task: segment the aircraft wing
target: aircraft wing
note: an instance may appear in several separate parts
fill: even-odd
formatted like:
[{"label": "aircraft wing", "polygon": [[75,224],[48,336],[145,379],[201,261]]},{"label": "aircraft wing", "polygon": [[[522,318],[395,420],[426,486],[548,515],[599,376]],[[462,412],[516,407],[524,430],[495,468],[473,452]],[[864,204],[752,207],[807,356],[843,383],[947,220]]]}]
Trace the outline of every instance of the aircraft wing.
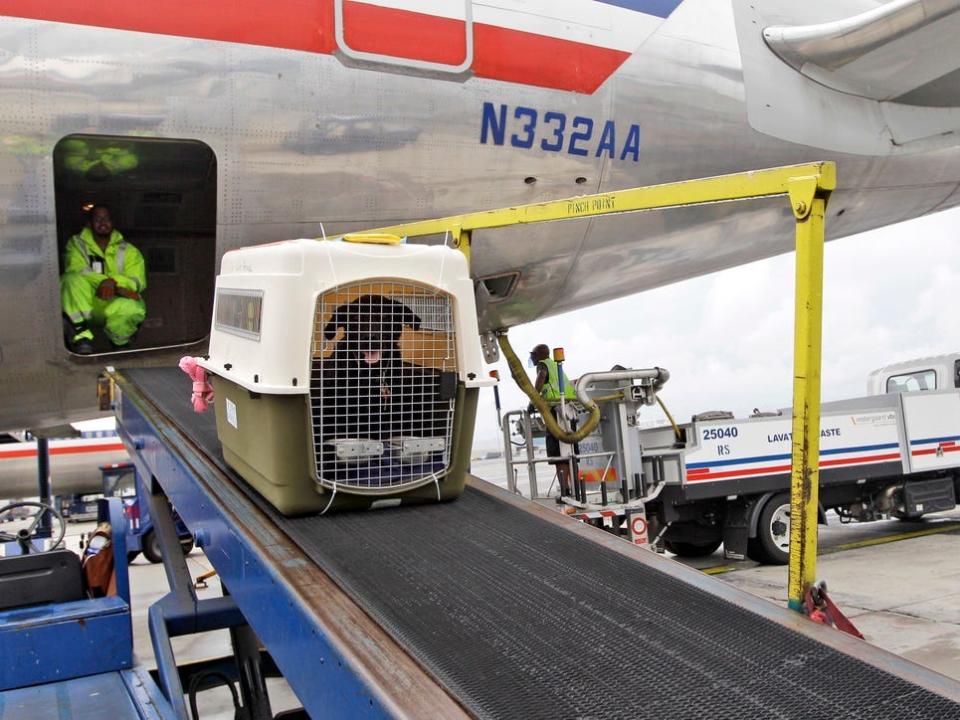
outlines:
[{"label": "aircraft wing", "polygon": [[893,0],[888,3],[845,19],[810,25],[778,25],[765,28],[763,36],[770,49],[796,70],[816,82],[839,91],[873,100],[931,107],[955,107],[960,105],[960,0]]},{"label": "aircraft wing", "polygon": [[886,156],[919,153],[960,144],[960,41],[960,0],[812,0],[803,4],[792,0],[732,0],[743,69],[748,121],[755,130],[780,139],[833,152],[873,156]]}]

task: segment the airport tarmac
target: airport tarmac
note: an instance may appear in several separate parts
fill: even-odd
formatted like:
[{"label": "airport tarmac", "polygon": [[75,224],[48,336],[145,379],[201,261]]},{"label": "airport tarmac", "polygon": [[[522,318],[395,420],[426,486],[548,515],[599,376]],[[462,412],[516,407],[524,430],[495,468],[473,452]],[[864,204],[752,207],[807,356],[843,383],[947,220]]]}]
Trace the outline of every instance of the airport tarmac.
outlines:
[{"label": "airport tarmac", "polygon": [[[817,577],[827,583],[828,593],[869,642],[960,681],[960,508],[949,512],[930,515],[915,523],[892,520],[842,525],[830,514],[827,527],[820,527]],[[787,566],[762,566],[752,561],[732,562],[723,559],[722,549],[712,556],[685,562],[753,594],[783,605],[787,603]]]},{"label": "airport tarmac", "polygon": [[[918,522],[883,521],[848,525],[834,523],[820,529],[818,577],[827,581],[831,596],[871,643],[960,681],[960,509],[929,516]],[[786,604],[787,567],[762,566],[750,561],[728,562],[720,551],[709,557],[686,561],[723,581],[779,604]],[[154,655],[147,626],[147,609],[167,591],[163,565],[153,565],[140,556],[130,566],[136,660],[153,669]],[[173,644],[179,662],[198,660],[231,653],[227,630],[174,639]],[[203,720],[227,720],[234,716],[229,693],[224,687],[200,693],[197,705]],[[284,680],[268,680],[274,712],[300,706]],[[193,550],[187,561],[194,579],[211,569],[201,550]],[[68,547],[78,550],[80,534],[93,528],[92,522],[68,525]],[[223,592],[215,576],[198,593],[199,597],[217,597]]]}]

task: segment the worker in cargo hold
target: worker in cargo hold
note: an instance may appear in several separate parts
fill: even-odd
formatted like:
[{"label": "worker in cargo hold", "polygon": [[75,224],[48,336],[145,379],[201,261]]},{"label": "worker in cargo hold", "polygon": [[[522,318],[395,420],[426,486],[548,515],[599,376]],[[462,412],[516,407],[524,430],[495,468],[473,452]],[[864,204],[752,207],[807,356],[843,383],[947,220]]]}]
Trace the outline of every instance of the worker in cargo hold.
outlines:
[{"label": "worker in cargo hold", "polygon": [[145,317],[146,311],[142,294],[146,287],[146,270],[143,256],[137,248],[125,240],[122,234],[114,228],[109,208],[101,203],[89,208],[87,225],[66,243],[63,258],[63,274],[60,279],[61,299],[63,311],[69,321],[68,346],[76,354],[87,355],[93,352],[94,328],[100,328],[113,347],[120,348],[127,346]]},{"label": "worker in cargo hold", "polygon": [[[550,348],[544,344],[537,344],[530,353],[530,359],[537,371],[535,388],[546,401],[551,404],[551,411],[560,425],[575,431],[577,424],[577,414],[572,404],[566,404],[566,417],[561,415],[561,398],[571,403],[577,399],[574,383],[565,376],[561,390],[559,366],[550,356]],[[546,438],[546,449],[551,464],[555,466],[559,479],[561,497],[572,495],[571,471],[570,462],[566,459],[570,454],[571,446],[559,440],[548,432]],[[579,446],[575,444],[571,447],[574,454],[579,453]]]}]

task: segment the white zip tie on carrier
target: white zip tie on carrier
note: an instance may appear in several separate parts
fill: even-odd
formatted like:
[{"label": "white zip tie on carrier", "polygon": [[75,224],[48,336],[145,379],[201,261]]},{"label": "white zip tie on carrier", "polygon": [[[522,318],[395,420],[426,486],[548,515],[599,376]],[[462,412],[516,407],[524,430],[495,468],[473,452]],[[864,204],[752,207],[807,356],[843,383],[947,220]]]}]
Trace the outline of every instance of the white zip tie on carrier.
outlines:
[{"label": "white zip tie on carrier", "polygon": [[325,514],[329,510],[333,503],[337,492],[337,486],[336,482],[333,482],[333,488],[332,492],[331,497],[324,509],[320,513],[321,516]]}]

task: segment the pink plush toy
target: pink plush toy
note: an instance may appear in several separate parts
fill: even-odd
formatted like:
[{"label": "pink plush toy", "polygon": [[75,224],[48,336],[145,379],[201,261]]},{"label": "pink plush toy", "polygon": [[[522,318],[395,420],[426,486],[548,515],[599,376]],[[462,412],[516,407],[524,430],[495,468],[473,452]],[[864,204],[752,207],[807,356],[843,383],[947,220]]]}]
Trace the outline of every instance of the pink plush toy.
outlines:
[{"label": "pink plush toy", "polygon": [[208,408],[208,404],[214,401],[214,391],[208,380],[206,370],[197,364],[196,358],[189,356],[180,358],[179,365],[180,369],[188,375],[193,382],[192,401],[195,413],[205,412]]}]

